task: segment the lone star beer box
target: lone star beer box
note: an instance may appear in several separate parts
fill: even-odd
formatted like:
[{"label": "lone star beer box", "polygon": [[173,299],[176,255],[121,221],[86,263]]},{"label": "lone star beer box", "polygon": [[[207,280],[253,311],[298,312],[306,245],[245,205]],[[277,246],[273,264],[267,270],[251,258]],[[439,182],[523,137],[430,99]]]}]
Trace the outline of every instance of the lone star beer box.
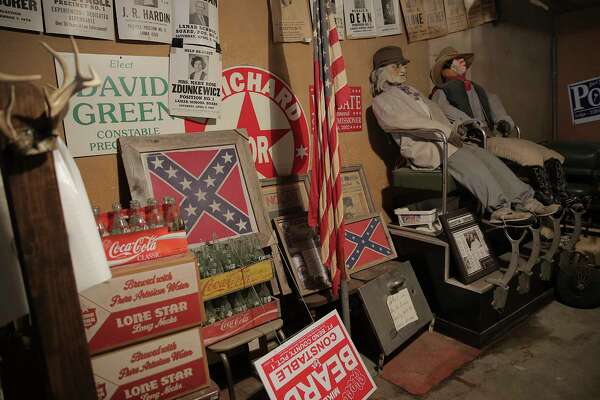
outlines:
[{"label": "lone star beer box", "polygon": [[193,254],[187,254],[113,268],[113,279],[79,293],[83,321],[90,352],[94,354],[168,333],[200,325],[204,317],[203,303],[199,291],[199,274]]},{"label": "lone star beer box", "polygon": [[139,400],[158,399],[165,400],[179,397],[210,385],[206,356],[202,342],[201,331],[198,327],[188,330],[92,357],[92,367],[99,400]]}]

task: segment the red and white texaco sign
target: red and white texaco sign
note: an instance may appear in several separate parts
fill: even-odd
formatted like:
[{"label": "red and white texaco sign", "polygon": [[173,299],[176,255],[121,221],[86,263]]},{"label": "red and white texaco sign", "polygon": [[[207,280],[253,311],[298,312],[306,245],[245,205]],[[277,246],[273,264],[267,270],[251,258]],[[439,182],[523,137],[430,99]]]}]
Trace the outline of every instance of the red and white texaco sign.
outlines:
[{"label": "red and white texaco sign", "polygon": [[245,128],[249,135],[250,146],[257,170],[260,178],[268,178],[306,173],[309,165],[309,133],[307,121],[300,102],[286,83],[269,71],[253,66],[236,66],[224,70],[222,74],[222,93],[221,118],[204,124],[186,120],[186,132],[198,132],[239,128]]}]

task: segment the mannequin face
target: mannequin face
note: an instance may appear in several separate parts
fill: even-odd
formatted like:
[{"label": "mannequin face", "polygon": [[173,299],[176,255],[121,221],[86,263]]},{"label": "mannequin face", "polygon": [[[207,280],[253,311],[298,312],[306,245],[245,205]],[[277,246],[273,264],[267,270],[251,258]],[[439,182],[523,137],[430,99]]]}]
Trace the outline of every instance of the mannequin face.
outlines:
[{"label": "mannequin face", "polygon": [[467,70],[467,66],[465,61],[464,58],[455,58],[452,62],[450,69],[459,75],[463,75],[465,74]]},{"label": "mannequin face", "polygon": [[406,82],[407,78],[407,70],[405,65],[399,64],[391,64],[384,67],[385,78],[387,82],[395,84],[401,84]]}]

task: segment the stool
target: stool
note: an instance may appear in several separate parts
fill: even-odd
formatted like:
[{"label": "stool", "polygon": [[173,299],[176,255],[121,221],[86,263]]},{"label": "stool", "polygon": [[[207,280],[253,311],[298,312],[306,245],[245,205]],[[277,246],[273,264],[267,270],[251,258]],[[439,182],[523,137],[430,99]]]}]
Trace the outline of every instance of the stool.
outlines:
[{"label": "stool", "polygon": [[282,330],[283,322],[281,318],[267,323],[256,327],[226,339],[208,346],[208,350],[218,354],[223,364],[225,370],[228,387],[228,391],[230,400],[235,400],[235,389],[230,365],[227,354],[230,351],[238,347],[249,343],[256,339],[259,339],[261,353],[267,353],[267,343],[266,338],[269,333],[274,332],[282,342],[286,339]]}]

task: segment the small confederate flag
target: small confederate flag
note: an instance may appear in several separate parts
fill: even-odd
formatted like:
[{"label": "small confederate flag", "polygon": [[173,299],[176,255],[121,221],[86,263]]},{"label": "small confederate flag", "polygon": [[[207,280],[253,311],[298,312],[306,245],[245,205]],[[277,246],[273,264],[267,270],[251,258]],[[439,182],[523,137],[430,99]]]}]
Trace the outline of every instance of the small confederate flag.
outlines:
[{"label": "small confederate flag", "polygon": [[167,151],[142,155],[148,173],[153,195],[160,200],[165,196],[173,197],[179,206],[185,223],[189,245],[204,243],[214,239],[213,234],[218,239],[235,237],[256,232],[257,227],[240,166],[235,146],[209,147],[199,149]]},{"label": "small confederate flag", "polygon": [[309,214],[309,224],[313,227],[319,226],[319,232],[321,243],[321,257],[323,264],[330,268],[333,292],[337,294],[340,280],[346,278],[344,251],[344,225],[340,169],[341,161],[336,115],[337,104],[343,104],[348,100],[349,94],[343,57],[333,15],[330,12],[332,5],[329,0],[312,0],[312,11],[314,58],[314,84],[316,128],[312,133],[312,149],[311,192]]}]

